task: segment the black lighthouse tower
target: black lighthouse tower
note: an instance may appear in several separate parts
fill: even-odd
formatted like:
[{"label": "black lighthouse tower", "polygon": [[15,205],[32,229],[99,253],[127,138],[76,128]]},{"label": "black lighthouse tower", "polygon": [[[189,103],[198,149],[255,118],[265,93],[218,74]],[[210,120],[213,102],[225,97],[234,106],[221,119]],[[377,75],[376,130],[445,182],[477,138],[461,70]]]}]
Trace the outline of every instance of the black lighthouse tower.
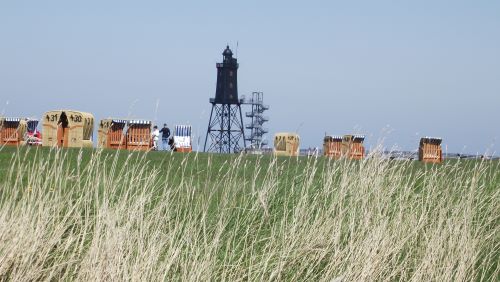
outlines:
[{"label": "black lighthouse tower", "polygon": [[[231,153],[242,151],[240,150],[246,147],[245,140],[243,122],[241,110],[241,105],[243,101],[239,99],[237,87],[237,72],[238,66],[237,59],[232,57],[234,56],[228,45],[223,53],[223,63],[216,63],[217,71],[217,80],[215,98],[210,98],[209,102],[212,104],[212,108],[205,141],[204,152]],[[243,147],[240,146],[240,141],[243,141]]]}]

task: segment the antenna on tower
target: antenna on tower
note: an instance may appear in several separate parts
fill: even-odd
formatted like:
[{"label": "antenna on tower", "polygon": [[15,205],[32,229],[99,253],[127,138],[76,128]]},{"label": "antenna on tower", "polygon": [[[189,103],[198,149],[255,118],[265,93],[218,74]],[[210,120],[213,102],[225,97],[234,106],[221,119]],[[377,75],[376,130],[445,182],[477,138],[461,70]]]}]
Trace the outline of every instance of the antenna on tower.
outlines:
[{"label": "antenna on tower", "polygon": [[235,53],[235,57],[238,58],[238,51],[239,43],[237,40],[236,52]]}]

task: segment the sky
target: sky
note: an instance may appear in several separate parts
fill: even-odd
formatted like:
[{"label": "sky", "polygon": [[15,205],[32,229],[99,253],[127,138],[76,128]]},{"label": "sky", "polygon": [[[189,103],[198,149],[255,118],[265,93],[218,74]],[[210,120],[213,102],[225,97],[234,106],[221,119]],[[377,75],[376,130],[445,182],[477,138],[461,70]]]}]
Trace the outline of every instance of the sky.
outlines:
[{"label": "sky", "polygon": [[444,151],[462,153],[500,153],[500,1],[494,1],[162,1],[16,1],[0,1],[0,115],[41,117],[44,112],[53,109],[74,109],[93,113],[95,118],[120,117],[150,119],[159,124],[193,124],[195,146],[204,142],[211,106],[208,101],[215,95],[216,63],[222,60],[222,52],[228,43],[239,61],[238,82],[240,97],[257,90],[264,92],[264,102],[270,106],[267,139],[271,141],[275,132],[291,131],[301,134],[301,147],[321,147],[324,134],[365,134],[368,148],[383,142],[384,147],[416,151],[421,136],[442,136]]}]

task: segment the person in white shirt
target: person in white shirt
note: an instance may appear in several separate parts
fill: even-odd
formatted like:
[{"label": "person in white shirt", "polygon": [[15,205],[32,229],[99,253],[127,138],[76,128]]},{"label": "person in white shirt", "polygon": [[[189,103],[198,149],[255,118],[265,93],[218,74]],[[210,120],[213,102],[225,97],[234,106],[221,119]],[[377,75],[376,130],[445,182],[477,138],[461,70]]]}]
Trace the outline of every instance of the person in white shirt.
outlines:
[{"label": "person in white shirt", "polygon": [[152,149],[154,150],[158,150],[158,142],[160,134],[160,133],[157,126],[154,126],[153,129],[152,133],[153,147]]}]

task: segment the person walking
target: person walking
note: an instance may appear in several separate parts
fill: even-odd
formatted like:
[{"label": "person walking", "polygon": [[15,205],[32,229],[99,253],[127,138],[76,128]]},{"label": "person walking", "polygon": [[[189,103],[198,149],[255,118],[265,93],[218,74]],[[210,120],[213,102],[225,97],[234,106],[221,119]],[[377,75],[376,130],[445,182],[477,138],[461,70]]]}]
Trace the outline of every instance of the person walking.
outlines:
[{"label": "person walking", "polygon": [[157,126],[154,126],[153,129],[152,134],[151,132],[153,143],[153,150],[158,150],[158,142],[160,133]]},{"label": "person walking", "polygon": [[159,131],[162,135],[162,144],[163,150],[167,150],[169,146],[169,139],[171,132],[170,134],[170,129],[168,128],[166,123],[165,123],[162,129]]}]

